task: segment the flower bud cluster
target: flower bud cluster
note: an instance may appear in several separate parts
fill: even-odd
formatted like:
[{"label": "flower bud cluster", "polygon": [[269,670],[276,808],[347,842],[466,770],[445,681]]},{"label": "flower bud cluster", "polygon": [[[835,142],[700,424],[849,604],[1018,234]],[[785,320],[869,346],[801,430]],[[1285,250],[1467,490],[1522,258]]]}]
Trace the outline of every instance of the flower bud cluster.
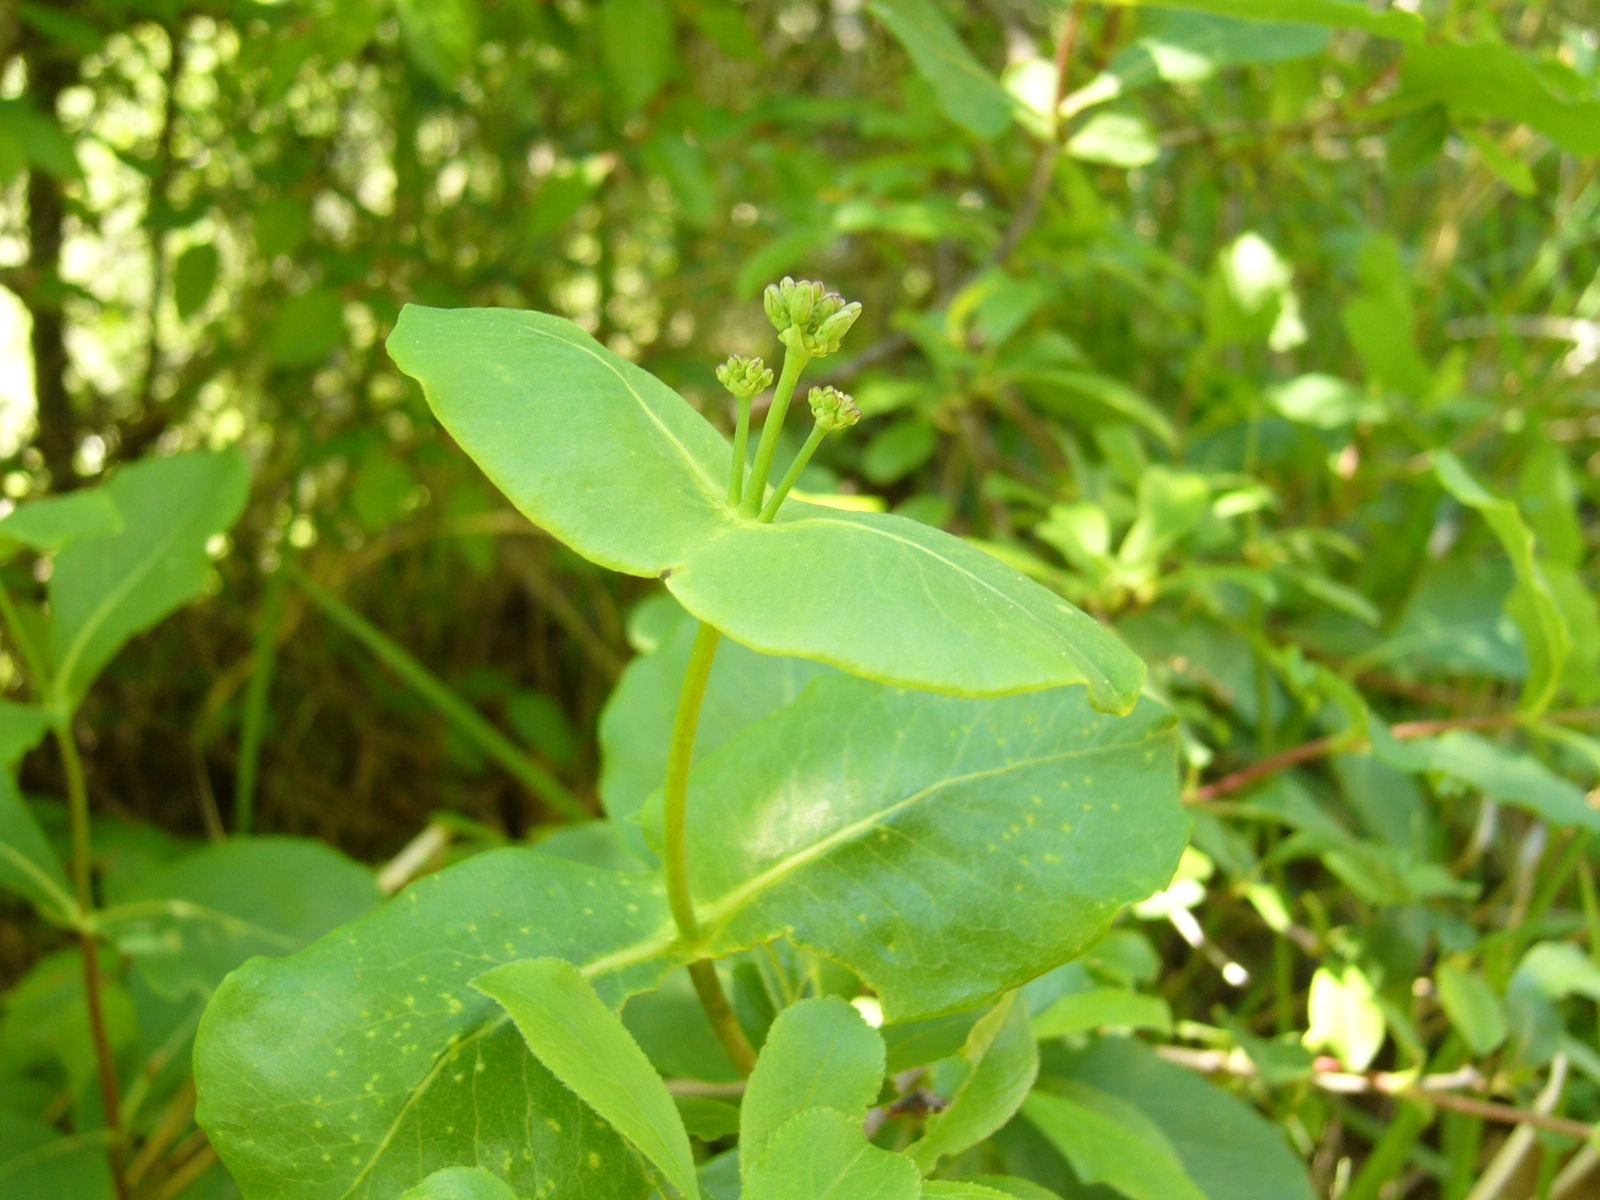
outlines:
[{"label": "flower bud cluster", "polygon": [[715,373],[719,382],[739,400],[749,400],[772,385],[774,378],[772,370],[766,367],[761,357],[746,357],[735,355],[717,367]]},{"label": "flower bud cluster", "polygon": [[807,396],[818,428],[827,433],[847,428],[857,423],[862,415],[853,398],[831,386],[812,387]]},{"label": "flower bud cluster", "polygon": [[837,351],[842,340],[861,312],[860,302],[847,302],[839,294],[826,291],[820,282],[797,280],[786,276],[783,280],[766,288],[762,299],[766,314],[785,342],[805,351],[812,357],[821,357]]}]

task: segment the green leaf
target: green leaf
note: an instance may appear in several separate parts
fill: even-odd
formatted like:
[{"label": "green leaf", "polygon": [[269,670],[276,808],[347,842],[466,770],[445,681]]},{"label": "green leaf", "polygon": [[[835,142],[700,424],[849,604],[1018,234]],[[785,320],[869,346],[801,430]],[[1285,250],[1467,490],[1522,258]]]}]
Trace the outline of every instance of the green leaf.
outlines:
[{"label": "green leaf", "polygon": [[1486,1055],[1498,1047],[1507,1038],[1508,1030],[1503,1007],[1499,998],[1481,975],[1449,962],[1441,962],[1436,970],[1435,979],[1441,1005],[1453,1025],[1476,1055]]},{"label": "green leaf", "polygon": [[26,548],[41,552],[57,552],[80,538],[104,536],[120,532],[123,526],[122,518],[106,489],[93,488],[57,496],[44,497],[25,503],[0,520],[0,553]]},{"label": "green leaf", "polygon": [[1168,883],[1184,843],[1185,821],[1178,803],[1171,718],[1149,703],[1122,720],[1092,715],[1080,696],[1059,691],[982,702],[886,688],[844,675],[816,679],[797,703],[754,726],[694,768],[687,830],[691,883],[711,955],[745,948],[781,933],[858,973],[881,998],[887,1019],[896,1022],[973,1007],[1075,956],[1096,940],[1119,907],[1143,899]]},{"label": "green leaf", "polygon": [[1097,0],[1103,4],[1136,8],[1168,8],[1192,10],[1223,16],[1261,21],[1298,22],[1354,29],[1411,42],[1421,42],[1425,28],[1423,21],[1417,14],[1395,8],[1375,12],[1361,0]]},{"label": "green leaf", "polygon": [[702,1096],[674,1096],[676,1106],[689,1136],[705,1142],[713,1142],[736,1135],[740,1127],[741,1113],[740,1107],[730,1102]]},{"label": "green leaf", "polygon": [[1172,1014],[1167,1003],[1161,998],[1121,988],[1093,988],[1063,995],[1033,1020],[1033,1032],[1040,1040],[1065,1037],[1106,1028],[1151,1029],[1170,1033],[1172,1026]]},{"label": "green leaf", "polygon": [[1070,1163],[1075,1173],[1084,1183],[1104,1183],[1133,1200],[1209,1200],[1185,1171],[1171,1145],[1125,1102],[1084,1084],[1070,1084],[1068,1096],[1035,1091],[1022,1106],[1024,1115]]},{"label": "green leaf", "polygon": [[871,482],[880,486],[896,482],[926,464],[937,448],[937,438],[932,425],[921,416],[909,416],[893,422],[874,433],[862,450],[861,473]]},{"label": "green leaf", "polygon": [[205,1012],[195,1043],[198,1117],[247,1200],[372,1200],[401,1193],[431,1172],[470,1161],[491,1163],[518,1195],[595,1200],[646,1200],[652,1186],[616,1133],[533,1057],[501,1007],[470,984],[497,964],[552,955],[585,964],[609,1004],[654,984],[671,964],[657,957],[673,937],[660,883],[649,876],[605,871],[519,847],[486,853],[412,884],[389,904],[285,959],[253,959],[225,979]]},{"label": "green leaf", "polygon": [[1159,1130],[1177,1154],[1185,1171],[1209,1200],[1314,1200],[1307,1172],[1286,1143],[1281,1130],[1239,1099],[1189,1070],[1167,1062],[1133,1039],[1108,1036],[1061,1060],[1054,1070],[1064,1077],[1084,1083],[1131,1104]]},{"label": "green leaf", "polygon": [[433,1173],[420,1184],[404,1193],[399,1200],[519,1200],[502,1179],[481,1167],[452,1167]]},{"label": "green leaf", "polygon": [[1534,537],[1514,503],[1488,493],[1449,450],[1438,450],[1434,456],[1434,471],[1443,487],[1461,503],[1480,512],[1510,559],[1517,581],[1504,607],[1522,633],[1530,667],[1520,702],[1522,710],[1541,713],[1554,697],[1570,642],[1560,606],[1538,560]]},{"label": "green leaf", "polygon": [[654,98],[674,72],[677,64],[676,38],[671,7],[665,0],[603,0],[596,12],[601,60],[605,67],[617,106],[624,115],[633,113]]},{"label": "green leaf", "polygon": [[886,1054],[882,1037],[844,1000],[835,996],[803,1000],[784,1010],[772,1025],[746,1089],[741,1109],[740,1168],[746,1183],[779,1127],[808,1109],[825,1108],[839,1112],[860,1127],[883,1085]]},{"label": "green leaf", "polygon": [[0,1109],[0,1194],[19,1200],[111,1200],[116,1196],[108,1166],[103,1135],[64,1135],[48,1124],[23,1115]]},{"label": "green leaf", "polygon": [[629,1140],[685,1200],[696,1200],[700,1196],[689,1138],[670,1094],[642,1050],[576,967],[557,957],[510,963],[479,976],[472,985],[503,1005],[537,1058],[560,1080]]},{"label": "green leaf", "polygon": [[933,86],[940,107],[945,115],[980,138],[993,138],[1008,125],[1016,101],[972,55],[933,0],[871,0],[867,10],[884,24],[905,49],[917,72]]},{"label": "green leaf", "polygon": [[969,1181],[924,1181],[921,1194],[924,1200],[936,1200],[941,1197],[945,1200],[1003,1200],[1011,1194],[980,1183]]},{"label": "green leaf", "polygon": [[74,710],[97,675],[126,642],[199,594],[212,576],[207,541],[233,524],[244,504],[250,476],[244,457],[237,449],[216,452],[196,452],[138,462],[123,468],[103,487],[123,517],[125,528],[113,535],[79,539],[58,552],[49,584],[50,636],[54,673],[51,683],[52,701]]},{"label": "green leaf", "polygon": [[662,576],[688,611],[759,652],[817,659],[884,682],[975,695],[994,695],[1085,682],[1097,708],[1126,712],[1143,682],[1143,664],[1104,628],[1047,590],[951,535],[893,515],[827,509],[790,501],[771,525],[743,518],[725,503],[729,444],[677,395],[645,372],[609,353],[571,323],[542,314],[499,310],[438,310],[407,306],[388,344],[403,371],[420,380],[437,416],[463,448],[526,515],[595,563],[632,574]]},{"label": "green leaf", "polygon": [[1563,95],[1551,86],[1551,76],[1519,49],[1496,41],[1463,45],[1440,42],[1408,48],[1402,64],[1403,93],[1408,99],[1443,102],[1458,116],[1492,117],[1527,124],[1573,154],[1600,155],[1600,97]]},{"label": "green leaf", "polygon": [[168,996],[209,995],[227,973],[254,955],[283,955],[299,949],[329,931],[375,908],[380,898],[372,872],[319,842],[284,837],[236,838],[197,851],[145,876],[95,915],[100,928],[134,962],[156,992]]},{"label": "green leaf", "polygon": [[741,1200],[918,1200],[921,1181],[911,1160],[869,1144],[860,1123],[829,1107],[805,1111],[785,1123],[772,1137],[766,1154],[750,1173]]},{"label": "green leaf", "polygon": [[218,276],[220,261],[218,251],[212,242],[192,244],[179,256],[173,269],[173,287],[174,301],[180,317],[186,319],[191,318],[203,308],[213,292]]},{"label": "green leaf", "polygon": [[1039,1071],[1039,1054],[1026,1007],[1012,991],[974,1025],[958,1058],[958,1083],[949,1092],[942,1074],[936,1076],[936,1087],[949,1098],[947,1107],[929,1117],[922,1137],[907,1152],[924,1175],[933,1171],[941,1157],[955,1155],[983,1140],[1009,1121],[1023,1103]]}]

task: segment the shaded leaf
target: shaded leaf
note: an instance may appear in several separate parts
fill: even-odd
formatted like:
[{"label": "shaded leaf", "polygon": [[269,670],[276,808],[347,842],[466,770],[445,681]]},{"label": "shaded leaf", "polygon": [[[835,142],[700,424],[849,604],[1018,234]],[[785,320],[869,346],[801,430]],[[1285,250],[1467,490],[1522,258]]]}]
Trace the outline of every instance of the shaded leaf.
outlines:
[{"label": "shaded leaf", "polygon": [[1084,1084],[1071,1084],[1067,1095],[1039,1092],[1029,1096],[1023,1107],[1023,1114],[1071,1164],[1076,1175],[1085,1183],[1105,1183],[1131,1200],[1209,1200],[1188,1175],[1170,1145],[1121,1101]]},{"label": "shaded leaf", "polygon": [[859,1122],[833,1109],[818,1108],[797,1115],[776,1132],[762,1161],[751,1170],[741,1200],[918,1200],[921,1182],[911,1160],[869,1144]]},{"label": "shaded leaf", "polygon": [[[1012,991],[974,1025],[958,1058],[958,1083],[947,1094],[948,1106],[929,1117],[922,1136],[907,1152],[924,1175],[930,1173],[942,1157],[953,1155],[979,1143],[1011,1119],[1023,1102],[1038,1073],[1039,1056],[1026,1005]],[[943,1074],[935,1076],[937,1086],[945,1093]]]},{"label": "shaded leaf", "polygon": [[669,1093],[642,1050],[576,967],[560,958],[543,958],[506,964],[476,978],[472,985],[503,1005],[537,1058],[558,1078],[629,1140],[683,1198],[698,1198],[693,1155],[685,1128]]}]

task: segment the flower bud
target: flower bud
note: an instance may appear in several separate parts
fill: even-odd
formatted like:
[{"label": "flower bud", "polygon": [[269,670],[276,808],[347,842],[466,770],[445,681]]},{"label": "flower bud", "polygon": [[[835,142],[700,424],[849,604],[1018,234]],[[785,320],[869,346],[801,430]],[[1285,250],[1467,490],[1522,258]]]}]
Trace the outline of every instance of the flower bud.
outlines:
[{"label": "flower bud", "polygon": [[763,296],[764,309],[769,320],[780,333],[788,327],[789,321],[786,302],[779,284],[770,284],[764,289]]},{"label": "flower bud", "polygon": [[830,386],[812,387],[807,395],[817,426],[826,433],[847,428],[860,421],[861,413],[852,397]]},{"label": "flower bud", "polygon": [[760,357],[746,357],[734,355],[718,366],[715,373],[719,382],[738,399],[747,400],[760,393],[772,384],[774,375]]}]

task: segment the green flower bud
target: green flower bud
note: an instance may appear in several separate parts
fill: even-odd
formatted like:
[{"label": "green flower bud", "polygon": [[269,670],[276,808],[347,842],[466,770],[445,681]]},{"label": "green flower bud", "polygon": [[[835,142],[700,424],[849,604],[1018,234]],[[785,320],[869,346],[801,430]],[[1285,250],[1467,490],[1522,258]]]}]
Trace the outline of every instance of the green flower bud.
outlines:
[{"label": "green flower bud", "polygon": [[807,348],[815,357],[833,353],[838,350],[843,338],[860,315],[861,307],[860,302],[851,302],[843,305],[821,322],[814,333],[806,336]]},{"label": "green flower bud", "polygon": [[[789,321],[786,302],[779,284],[770,284],[763,291],[763,305],[769,320],[780,333],[788,327]],[[785,282],[791,282],[786,278]]]},{"label": "green flower bud", "polygon": [[747,400],[762,392],[773,383],[774,375],[760,357],[745,357],[734,355],[716,368],[716,376],[719,382],[738,399]]},{"label": "green flower bud", "polygon": [[763,305],[768,317],[787,346],[804,351],[811,357],[820,357],[837,351],[841,341],[859,315],[862,306],[857,302],[848,302],[838,293],[826,291],[821,283],[795,279],[786,276],[780,282],[768,286],[763,293]]},{"label": "green flower bud", "polygon": [[809,403],[818,427],[827,433],[847,428],[860,421],[861,413],[853,398],[831,386],[810,388],[808,395]]}]

